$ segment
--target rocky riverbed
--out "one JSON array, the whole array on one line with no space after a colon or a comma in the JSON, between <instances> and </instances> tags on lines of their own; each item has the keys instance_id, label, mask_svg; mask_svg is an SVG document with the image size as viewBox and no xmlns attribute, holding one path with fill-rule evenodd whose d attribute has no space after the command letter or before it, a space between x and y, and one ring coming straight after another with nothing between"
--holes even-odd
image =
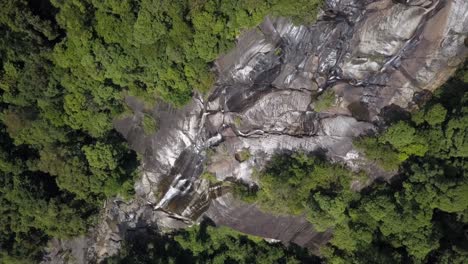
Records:
<instances>
[{"instance_id":1,"label":"rocky riverbed","mask_svg":"<svg viewBox=\"0 0 468 264\"><path fill-rule=\"evenodd\" d=\"M288 243L292 242L314 251L329 239L331 232L319 233L301 216L276 216L260 211L256 206L239 202L230 193L227 181L241 181L247 184L255 184L255 175L275 153L296 150L324 152L331 161L345 163L351 170L366 170L370 176L367 181L353 182L351 188L359 190L377 178L390 178L394 173L383 171L364 159L352 144L354 138L383 128L393 114L413 110L429 98L431 93L446 81L468 54L468 2L464 0L328 0L314 25L295 25L287 19L267 17L258 27L245 32L238 38L236 47L215 62L217 82L208 95L195 94L192 101L182 109L176 109L159 101L153 109L147 109L143 103L132 97L125 98L135 115L115 122L115 127L142 157L142 176L135 185L136 198L128 203L118 200L108 201L103 210L100 222L89 237L66 241L56 241L45 263L63 263L66 256L72 255L80 263L96 262L117 252L126 233L139 228L155 227L162 232L195 224L207 216L217 224L231 227L242 232ZM140 125L144 114L149 114L157 120L159 130L151 135L146 135ZM317 100L325 91L332 95L332 104L328 108L318 111ZM218 181L211 181L200 176L204 171L214 175Z\"/></svg>"}]
</instances>

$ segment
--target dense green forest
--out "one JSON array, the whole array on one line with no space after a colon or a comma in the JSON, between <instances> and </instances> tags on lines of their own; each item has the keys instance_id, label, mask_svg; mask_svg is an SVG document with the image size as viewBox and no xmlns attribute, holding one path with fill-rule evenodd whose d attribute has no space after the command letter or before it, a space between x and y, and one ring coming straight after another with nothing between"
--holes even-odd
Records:
<instances>
[{"instance_id":1,"label":"dense green forest","mask_svg":"<svg viewBox=\"0 0 468 264\"><path fill-rule=\"evenodd\" d=\"M105 199L116 196L131 198L133 190L133 178L138 176L138 157L112 127L112 121L126 112L123 98L130 94L148 102L161 99L176 106L185 105L195 91L203 93L209 90L215 78L210 69L215 58L229 49L242 31L259 23L266 14L288 16L301 23L311 22L321 1L301 0L242 0L238 1L200 0L2 0L0 7L0 263L37 263L41 258L43 248L50 237L65 238L84 233L95 220L99 207ZM322 250L323 258L332 263L462 263L467 259L468 191L467 159L468 151L468 72L466 66L434 96L423 109L400 120L393 120L388 129L380 134L359 139L354 143L366 156L387 170L398 170L398 175L391 183L376 183L359 192L349 190L350 181L367 177L361 173L352 173L338 165L331 165L321 155L300 153L279 156L259 175L260 189L256 191L238 185L235 191L247 201L258 203L261 208L277 213L304 214L320 230L333 229L334 237ZM127 243L123 252L108 263L185 263L189 259L194 263L296 263L317 261L300 250L274 245L221 228L203 225L162 237L157 234L145 240L136 239ZM157 124L146 116L142 125L149 134L157 129Z\"/></svg>"},{"instance_id":2,"label":"dense green forest","mask_svg":"<svg viewBox=\"0 0 468 264\"><path fill-rule=\"evenodd\" d=\"M386 169L395 170L399 168L397 176L390 182L377 182L359 192L350 189L350 182L354 179L365 179L363 173L352 173L337 165L330 164L322 157L312 154L295 153L277 156L265 170L258 175L260 190L251 190L244 186L237 186L236 193L247 202L255 202L264 210L276 213L304 214L318 230L333 229L333 237L326 246L321 249L323 257L330 263L466 263L468 256L468 68L466 63L450 81L437 91L432 100L419 111L409 115L399 115L399 120L392 120L390 126L382 133L356 140L356 144L369 158Z\"/></svg>"},{"instance_id":3,"label":"dense green forest","mask_svg":"<svg viewBox=\"0 0 468 264\"><path fill-rule=\"evenodd\" d=\"M162 235L146 230L141 234L135 234L128 239L119 255L106 260L108 264L120 264L155 263L165 264L169 263L192 264L202 264L209 263L220 264L224 263L229 264L249 264L253 263L266 264L278 263L279 264L320 263L320 259L309 254L306 250L293 246L286 248L280 244L269 244L260 238L246 236L231 229L220 227L215 227L207 220L198 225L182 230L170 235Z\"/></svg>"},{"instance_id":4,"label":"dense green forest","mask_svg":"<svg viewBox=\"0 0 468 264\"><path fill-rule=\"evenodd\" d=\"M241 31L257 24L268 14L289 16L299 23L311 22L321 1L261 0L222 1L215 0L4 0L0 2L0 228L0 263L35 263L40 259L42 247L50 237L64 238L84 233L93 221L99 207L105 199L116 196L130 198L133 191L133 178L137 176L138 158L112 126L112 121L126 112L123 97L134 94L149 103L158 98L179 107L189 100L194 90L205 92L210 88L214 78L210 70L212 61L221 53L230 48ZM141 126L149 133L157 129L155 122L146 118Z\"/></svg>"}]
</instances>

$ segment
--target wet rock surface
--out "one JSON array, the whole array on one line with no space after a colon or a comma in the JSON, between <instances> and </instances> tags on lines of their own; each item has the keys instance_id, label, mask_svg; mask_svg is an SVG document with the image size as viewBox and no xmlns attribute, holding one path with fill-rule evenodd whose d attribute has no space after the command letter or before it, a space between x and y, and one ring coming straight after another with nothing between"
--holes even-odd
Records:
<instances>
[{"instance_id":1,"label":"wet rock surface","mask_svg":"<svg viewBox=\"0 0 468 264\"><path fill-rule=\"evenodd\" d=\"M394 174L381 170L364 159L352 144L353 138L383 128L386 113L393 109L397 111L411 111L417 107L416 99L422 94L429 94L446 81L467 55L466 37L468 33L468 2L464 0L406 0L402 1L382 0L328 0L316 23L309 26L297 26L283 18L266 18L262 24L240 36L236 47L216 61L217 83L208 96L195 95L191 103L180 110L159 102L151 109L145 109L143 104L130 97L126 99L135 115L115 122L115 127L143 157L142 176L135 186L137 198L127 203L117 200L109 202L85 249L72 251L82 255L85 262L94 262L116 253L127 231L150 226L162 231L185 227L196 223L204 217L210 217L216 224L228 226L246 233L306 247L313 251L330 238L331 232L319 233L301 216L275 216L261 211L255 206L237 201L230 193L227 181L242 181L249 184L255 184L254 172L260 170L275 153L294 150L313 151L322 150L332 161L345 163L350 169L367 171L370 176L368 182L353 182L351 188L359 190L377 178L389 178ZM154 135L145 135L140 125L143 112L157 118L159 129ZM335 98L332 105L324 110L316 111L316 101L324 91L332 91ZM220 182L212 182L199 176L205 171L213 173ZM239 152L248 150L247 159L239 159ZM49 256L60 256L60 250L54 249Z\"/></svg>"}]
</instances>

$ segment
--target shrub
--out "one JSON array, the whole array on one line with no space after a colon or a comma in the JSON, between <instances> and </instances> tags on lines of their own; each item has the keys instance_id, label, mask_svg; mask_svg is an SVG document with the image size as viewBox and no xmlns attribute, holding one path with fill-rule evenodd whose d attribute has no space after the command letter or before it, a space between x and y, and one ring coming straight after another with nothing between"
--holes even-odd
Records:
<instances>
[{"instance_id":1,"label":"shrub","mask_svg":"<svg viewBox=\"0 0 468 264\"><path fill-rule=\"evenodd\" d=\"M148 114L144 114L143 118L142 119L142 127L144 131L145 135L149 135L153 134L157 132L157 124L155 120L152 116Z\"/></svg>"},{"instance_id":2,"label":"shrub","mask_svg":"<svg viewBox=\"0 0 468 264\"><path fill-rule=\"evenodd\" d=\"M314 110L317 112L321 112L327 110L335 105L336 97L335 99L335 94L333 90L327 90L321 94L314 103Z\"/></svg>"}]
</instances>

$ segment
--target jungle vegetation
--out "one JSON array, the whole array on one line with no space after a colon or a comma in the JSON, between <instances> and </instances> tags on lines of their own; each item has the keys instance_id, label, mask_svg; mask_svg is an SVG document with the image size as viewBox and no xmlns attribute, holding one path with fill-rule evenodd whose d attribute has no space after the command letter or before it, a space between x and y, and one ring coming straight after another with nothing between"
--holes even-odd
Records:
<instances>
[{"instance_id":1,"label":"jungle vegetation","mask_svg":"<svg viewBox=\"0 0 468 264\"><path fill-rule=\"evenodd\" d=\"M126 239L123 249L118 255L107 259L107 264L127 264L148 263L199 264L211 263L228 264L248 264L252 263L267 264L277 263L278 264L320 263L320 259L310 255L307 251L296 246L285 247L280 244L269 244L260 238L244 235L226 227L215 227L208 219L200 224L168 235L161 235L146 229L143 234L136 234Z\"/></svg>"},{"instance_id":2,"label":"jungle vegetation","mask_svg":"<svg viewBox=\"0 0 468 264\"><path fill-rule=\"evenodd\" d=\"M205 92L211 87L214 77L210 69L215 58L230 48L242 30L255 26L267 15L292 17L296 22L307 23L313 20L321 1L299 0L244 0L238 1L198 0L2 0L0 7L0 263L35 263L40 260L43 246L50 237L65 238L84 233L94 221L98 209L107 198L118 196L125 198L133 196L133 177L137 176L138 158L112 126L113 120L126 112L123 98L128 95L137 96L148 103L159 99L178 107L188 102L194 91ZM147 134L153 133L157 128L157 122L147 115L142 124Z\"/></svg>"},{"instance_id":3,"label":"jungle vegetation","mask_svg":"<svg viewBox=\"0 0 468 264\"><path fill-rule=\"evenodd\" d=\"M389 182L376 182L360 191L350 189L350 182L361 177L314 154L297 153L280 155L274 158L269 166L257 176L260 184L257 190L238 185L235 193L248 202L254 202L264 210L280 214L289 213L305 215L318 231L332 230L333 238L321 250L326 263L466 263L468 256L468 167L468 68L466 63L450 81L445 84L422 109L408 116L400 115L398 120L392 120L387 129L379 134L358 139L355 143L367 156L385 169L397 171L397 175Z\"/></svg>"},{"instance_id":4,"label":"jungle vegetation","mask_svg":"<svg viewBox=\"0 0 468 264\"><path fill-rule=\"evenodd\" d=\"M335 105L336 104L335 100L336 102L335 94L333 90L326 90L316 98L316 100L314 103L314 110L317 112L321 112L327 110Z\"/></svg>"},{"instance_id":5,"label":"jungle vegetation","mask_svg":"<svg viewBox=\"0 0 468 264\"><path fill-rule=\"evenodd\" d=\"M125 112L124 97L130 95L149 101L160 99L177 107L184 105L196 91L202 93L209 90L214 79L210 69L215 58L232 47L236 38L243 30L255 26L267 15L292 17L298 23L311 23L321 1L301 0L243 0L237 1L203 0L3 0L0 6L0 263L37 263L41 258L43 247L51 237L65 238L85 233L93 222L103 201L111 197L132 197L133 177L137 176L138 158L112 126L113 120ZM368 157L387 170L399 171L392 182L376 183L359 192L349 189L350 181L363 177L340 166L329 164L323 157L301 153L278 156L268 168L259 174L260 188L257 192L240 186L238 193L246 199L278 213L304 214L320 230L333 229L333 238L322 250L323 257L330 263L462 263L467 259L468 188L467 163L468 148L467 143L468 79L466 66L437 93L427 105L407 119L395 120L383 133L360 139L355 143ZM207 259L225 262L267 261L281 263L306 262L300 253L234 233L230 230L201 225L144 246L128 243L125 250L113 260L122 263L143 263L190 258L196 263L206 263ZM148 116L143 124L148 134L154 132L158 124Z\"/></svg>"}]
</instances>

